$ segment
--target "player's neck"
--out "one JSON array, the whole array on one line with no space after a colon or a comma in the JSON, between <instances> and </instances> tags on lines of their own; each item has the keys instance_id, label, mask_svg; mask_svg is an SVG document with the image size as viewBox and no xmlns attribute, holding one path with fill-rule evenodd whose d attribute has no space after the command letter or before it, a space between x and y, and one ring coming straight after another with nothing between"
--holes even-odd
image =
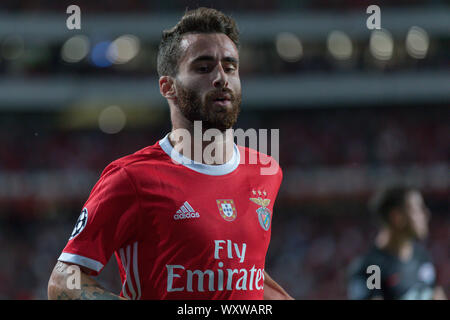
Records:
<instances>
[{"instance_id":1,"label":"player's neck","mask_svg":"<svg viewBox=\"0 0 450 320\"><path fill-rule=\"evenodd\" d=\"M383 228L378 234L375 241L376 246L380 249L384 250L397 257L402 261L408 261L412 257L413 253L413 243L410 237L399 232L394 232L388 228Z\"/></svg>"},{"instance_id":2,"label":"player's neck","mask_svg":"<svg viewBox=\"0 0 450 320\"><path fill-rule=\"evenodd\" d=\"M187 158L205 164L220 165L226 163L232 159L234 151L234 138L231 131L220 132L220 134L206 137L205 130L197 130L191 122L177 123L172 122L173 125L171 133L169 135L169 141L174 149ZM186 139L184 138L184 134L188 134L190 138Z\"/></svg>"}]
</instances>

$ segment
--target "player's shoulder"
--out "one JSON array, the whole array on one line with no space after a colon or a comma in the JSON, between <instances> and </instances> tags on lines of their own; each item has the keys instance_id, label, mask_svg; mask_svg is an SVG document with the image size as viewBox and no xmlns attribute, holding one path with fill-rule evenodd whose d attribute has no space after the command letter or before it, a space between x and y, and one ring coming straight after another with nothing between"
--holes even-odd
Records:
<instances>
[{"instance_id":1,"label":"player's shoulder","mask_svg":"<svg viewBox=\"0 0 450 320\"><path fill-rule=\"evenodd\" d=\"M278 161L272 156L254 149L245 146L237 145L239 150L240 156L240 164L243 164L247 166L253 166L259 169L262 173L266 172L262 175L274 175L282 177L283 173Z\"/></svg>"},{"instance_id":2,"label":"player's shoulder","mask_svg":"<svg viewBox=\"0 0 450 320\"><path fill-rule=\"evenodd\" d=\"M128 173L133 172L137 169L142 169L142 167L146 167L146 169L150 170L165 161L167 161L167 154L160 148L159 141L154 144L143 148L138 150L134 153L123 156L113 161L107 165L102 174L103 175L116 170L121 169L125 170Z\"/></svg>"}]
</instances>

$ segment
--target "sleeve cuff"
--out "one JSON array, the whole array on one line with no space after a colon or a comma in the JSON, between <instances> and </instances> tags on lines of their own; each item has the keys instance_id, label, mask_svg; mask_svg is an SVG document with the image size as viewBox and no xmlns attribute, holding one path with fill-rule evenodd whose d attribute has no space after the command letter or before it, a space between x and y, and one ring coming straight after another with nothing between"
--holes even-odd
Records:
<instances>
[{"instance_id":1,"label":"sleeve cuff","mask_svg":"<svg viewBox=\"0 0 450 320\"><path fill-rule=\"evenodd\" d=\"M93 259L78 255L64 252L59 256L58 260L63 262L67 262L79 265L88 268L97 272L97 273L101 270L103 269L104 265L100 262Z\"/></svg>"}]
</instances>

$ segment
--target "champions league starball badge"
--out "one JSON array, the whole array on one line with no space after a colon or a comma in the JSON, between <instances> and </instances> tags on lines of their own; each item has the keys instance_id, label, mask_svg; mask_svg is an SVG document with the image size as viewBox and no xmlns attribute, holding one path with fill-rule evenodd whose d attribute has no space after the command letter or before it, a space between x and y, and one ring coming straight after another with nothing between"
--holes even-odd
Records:
<instances>
[{"instance_id":1,"label":"champions league starball badge","mask_svg":"<svg viewBox=\"0 0 450 320\"><path fill-rule=\"evenodd\" d=\"M69 239L70 240L72 240L74 238L83 230L87 223L88 216L88 212L87 208L83 208L79 217L76 223L72 233Z\"/></svg>"},{"instance_id":2,"label":"champions league starball badge","mask_svg":"<svg viewBox=\"0 0 450 320\"><path fill-rule=\"evenodd\" d=\"M263 199L261 196L257 198L250 198L250 200L260 206L256 211L258 215L258 220L262 228L266 231L268 231L270 227L271 219L271 212L267 207L270 203L270 199ZM262 193L258 190L258 195L261 195L266 196L267 194L264 190ZM256 191L252 190L253 194L256 195Z\"/></svg>"}]
</instances>

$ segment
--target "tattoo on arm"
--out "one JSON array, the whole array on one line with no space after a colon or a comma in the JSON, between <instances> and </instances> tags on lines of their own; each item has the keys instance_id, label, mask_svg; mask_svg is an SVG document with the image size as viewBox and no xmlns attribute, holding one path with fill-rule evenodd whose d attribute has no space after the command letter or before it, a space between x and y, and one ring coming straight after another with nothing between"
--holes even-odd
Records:
<instances>
[{"instance_id":1,"label":"tattoo on arm","mask_svg":"<svg viewBox=\"0 0 450 320\"><path fill-rule=\"evenodd\" d=\"M62 293L57 296L57 300L71 300L71 299L67 294L67 293L63 291Z\"/></svg>"},{"instance_id":2,"label":"tattoo on arm","mask_svg":"<svg viewBox=\"0 0 450 320\"><path fill-rule=\"evenodd\" d=\"M91 300L120 300L119 296L107 291L98 286L87 284L83 284L82 287L81 292L81 296L80 296L82 300L88 299Z\"/></svg>"},{"instance_id":3,"label":"tattoo on arm","mask_svg":"<svg viewBox=\"0 0 450 320\"><path fill-rule=\"evenodd\" d=\"M82 284L81 290L76 290L78 291L76 296L69 296L66 291L62 291L57 297L57 300L120 300L119 296L105 290L98 286L90 284Z\"/></svg>"}]
</instances>

